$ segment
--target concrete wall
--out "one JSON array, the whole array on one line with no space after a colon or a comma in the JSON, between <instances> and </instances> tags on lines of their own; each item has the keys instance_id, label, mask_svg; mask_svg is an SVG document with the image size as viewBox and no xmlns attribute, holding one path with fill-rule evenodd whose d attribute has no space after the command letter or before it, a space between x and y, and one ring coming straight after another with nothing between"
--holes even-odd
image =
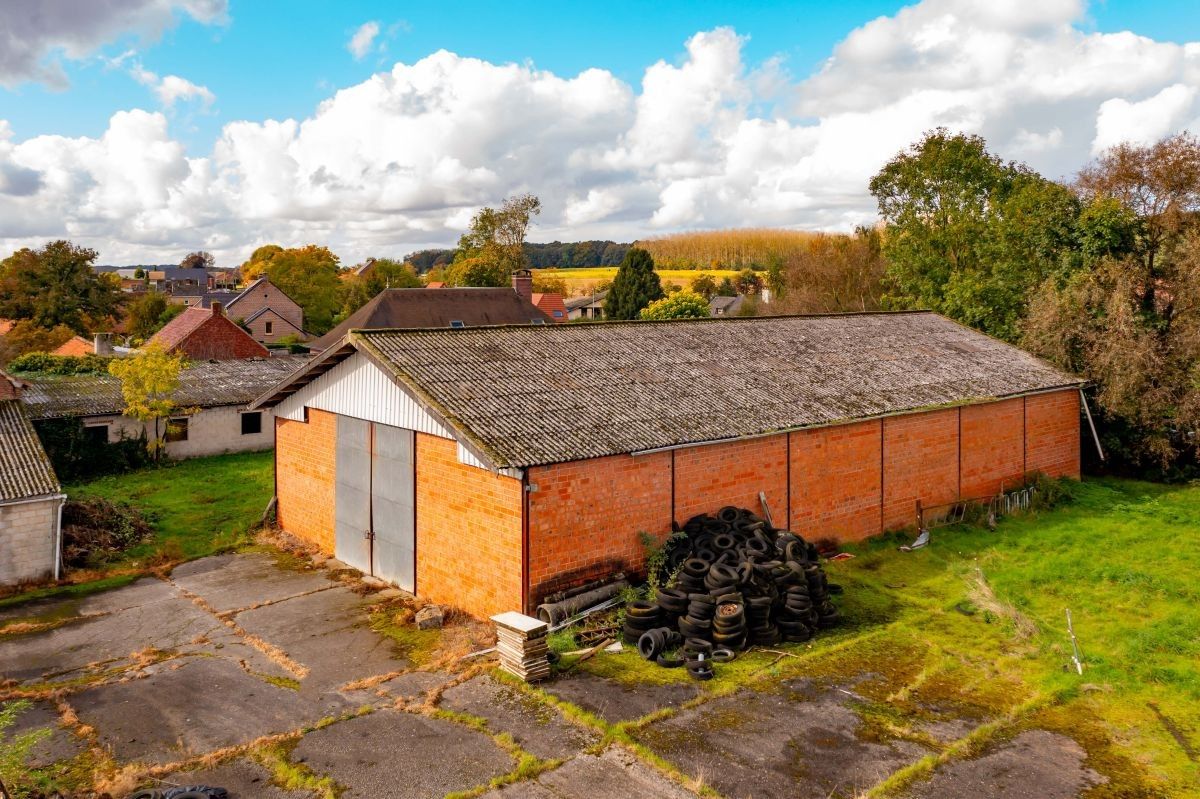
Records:
<instances>
[{"instance_id":1,"label":"concrete wall","mask_svg":"<svg viewBox=\"0 0 1200 799\"><path fill-rule=\"evenodd\" d=\"M61 501L57 499L45 499L29 502L0 504L0 586L6 586L28 581L42 580L53 576L57 535L58 509Z\"/></svg>"},{"instance_id":2,"label":"concrete wall","mask_svg":"<svg viewBox=\"0 0 1200 799\"><path fill-rule=\"evenodd\" d=\"M237 405L204 409L188 416L188 437L186 441L168 442L165 448L169 457L181 459L236 452L269 450L275 445L275 431L273 411L265 408L262 412L260 433L243 435L241 431L241 411ZM108 441L115 442L123 436L135 438L145 432L148 438L153 437L153 423L145 423L123 416L89 417L85 422L87 426L101 424L108 427Z\"/></svg>"}]
</instances>

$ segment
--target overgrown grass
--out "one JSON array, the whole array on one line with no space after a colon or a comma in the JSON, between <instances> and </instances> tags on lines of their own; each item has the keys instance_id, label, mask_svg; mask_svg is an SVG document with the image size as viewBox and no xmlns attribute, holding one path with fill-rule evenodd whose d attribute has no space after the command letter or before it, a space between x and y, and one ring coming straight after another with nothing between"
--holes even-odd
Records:
<instances>
[{"instance_id":1,"label":"overgrown grass","mask_svg":"<svg viewBox=\"0 0 1200 799\"><path fill-rule=\"evenodd\" d=\"M155 534L152 539L127 551L122 559L126 564L144 562L158 556L187 560L227 550L247 542L249 532L259 519L273 493L273 454L269 451L224 455L180 461L121 475L110 476L65 488L70 497L97 496L116 501L128 502L143 512L152 522Z\"/></svg>"}]
</instances>

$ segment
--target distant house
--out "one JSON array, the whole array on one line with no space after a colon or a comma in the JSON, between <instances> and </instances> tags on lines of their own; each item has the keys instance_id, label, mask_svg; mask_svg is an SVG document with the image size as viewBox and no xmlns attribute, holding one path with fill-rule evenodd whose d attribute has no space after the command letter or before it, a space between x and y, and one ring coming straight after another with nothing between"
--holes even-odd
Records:
<instances>
[{"instance_id":1,"label":"distant house","mask_svg":"<svg viewBox=\"0 0 1200 799\"><path fill-rule=\"evenodd\" d=\"M269 344L289 336L303 341L311 337L303 330L304 316L303 308L267 278L263 277L251 283L225 306L230 318L238 320L248 328L253 338L260 343Z\"/></svg>"},{"instance_id":2,"label":"distant house","mask_svg":"<svg viewBox=\"0 0 1200 799\"><path fill-rule=\"evenodd\" d=\"M438 289L445 288L446 286L444 281L432 281L426 284L425 288L432 289Z\"/></svg>"},{"instance_id":3,"label":"distant house","mask_svg":"<svg viewBox=\"0 0 1200 799\"><path fill-rule=\"evenodd\" d=\"M278 357L193 363L180 371L179 386L173 397L176 405L194 412L173 417L167 430L166 451L171 458L190 458L231 452L265 450L274 447L274 422L271 410L247 412L247 403L308 362L307 356L287 355ZM153 425L123 416L125 405L119 380L113 376L88 374L65 376L29 374L20 376L24 385L20 398L29 417L38 425L54 419L79 418L87 432L100 441L114 442L122 439L153 435ZM6 470L0 453L0 472Z\"/></svg>"},{"instance_id":4,"label":"distant house","mask_svg":"<svg viewBox=\"0 0 1200 799\"><path fill-rule=\"evenodd\" d=\"M557 293L533 293L531 297L532 303L546 314L556 323L564 323L568 321L567 309L562 295Z\"/></svg>"},{"instance_id":5,"label":"distant house","mask_svg":"<svg viewBox=\"0 0 1200 799\"><path fill-rule=\"evenodd\" d=\"M94 353L94 343L76 335L54 350L52 354L66 356L82 356Z\"/></svg>"},{"instance_id":6,"label":"distant house","mask_svg":"<svg viewBox=\"0 0 1200 799\"><path fill-rule=\"evenodd\" d=\"M185 354L191 360L225 360L270 357L270 352L245 331L226 316L221 303L213 303L209 309L193 307L187 309L152 336L148 343L160 345L169 352Z\"/></svg>"},{"instance_id":7,"label":"distant house","mask_svg":"<svg viewBox=\"0 0 1200 799\"><path fill-rule=\"evenodd\" d=\"M714 296L709 302L710 315L713 317L730 316L735 316L742 307L746 298L740 294L736 296Z\"/></svg>"},{"instance_id":8,"label":"distant house","mask_svg":"<svg viewBox=\"0 0 1200 799\"><path fill-rule=\"evenodd\" d=\"M0 587L25 582L58 577L61 546L60 510L65 499L48 458L30 421L20 398L24 384L0 371Z\"/></svg>"},{"instance_id":9,"label":"distant house","mask_svg":"<svg viewBox=\"0 0 1200 799\"><path fill-rule=\"evenodd\" d=\"M319 352L341 341L350 330L395 328L410 329L475 327L480 326L546 324L552 318L531 302L531 293L521 294L526 285L519 274L514 276L514 288L452 288L386 289L332 330L309 345L312 352Z\"/></svg>"},{"instance_id":10,"label":"distant house","mask_svg":"<svg viewBox=\"0 0 1200 799\"><path fill-rule=\"evenodd\" d=\"M568 319L573 320L581 319L588 320L602 320L604 316L604 305L608 292L602 291L580 297L568 299L564 303L567 311Z\"/></svg>"}]
</instances>

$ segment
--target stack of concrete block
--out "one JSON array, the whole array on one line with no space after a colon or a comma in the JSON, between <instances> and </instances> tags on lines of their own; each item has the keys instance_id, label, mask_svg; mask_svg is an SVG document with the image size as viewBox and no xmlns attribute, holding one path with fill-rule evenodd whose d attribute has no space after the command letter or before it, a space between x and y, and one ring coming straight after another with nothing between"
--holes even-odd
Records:
<instances>
[{"instance_id":1,"label":"stack of concrete block","mask_svg":"<svg viewBox=\"0 0 1200 799\"><path fill-rule=\"evenodd\" d=\"M546 678L550 671L546 636L548 631L548 625L540 620L515 612L506 612L491 617L497 628L497 651L499 655L501 668L527 682L535 682Z\"/></svg>"}]
</instances>

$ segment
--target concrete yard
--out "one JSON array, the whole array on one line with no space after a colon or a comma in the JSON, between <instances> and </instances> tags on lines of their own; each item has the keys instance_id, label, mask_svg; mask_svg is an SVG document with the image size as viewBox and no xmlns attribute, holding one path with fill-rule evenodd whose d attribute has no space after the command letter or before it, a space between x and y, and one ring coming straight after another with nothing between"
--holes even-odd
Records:
<instances>
[{"instance_id":1,"label":"concrete yard","mask_svg":"<svg viewBox=\"0 0 1200 799\"><path fill-rule=\"evenodd\" d=\"M67 796L87 796L93 784L119 798L136 788L203 784L225 786L233 799L296 799L318 797L421 799L463 794L491 799L544 799L650 797L855 797L930 755L949 750L988 720L969 713L941 713L935 725L909 726L893 735L867 722L857 681L870 675L807 676L795 670L757 670L745 684L633 681L579 668L532 690L496 673L489 657L459 660L413 649L405 637L372 629L372 612L393 612L377 595L329 571L253 552L194 560L162 578L143 578L125 587L77 599L44 600L0 612L0 700L30 698L34 705L17 720L15 732L44 728L52 733L35 748L29 766L41 769L41 787L57 784ZM922 799L969 796L1073 798L1104 782L1077 743L1057 732L1031 729L933 765L896 795Z\"/></svg>"}]
</instances>

